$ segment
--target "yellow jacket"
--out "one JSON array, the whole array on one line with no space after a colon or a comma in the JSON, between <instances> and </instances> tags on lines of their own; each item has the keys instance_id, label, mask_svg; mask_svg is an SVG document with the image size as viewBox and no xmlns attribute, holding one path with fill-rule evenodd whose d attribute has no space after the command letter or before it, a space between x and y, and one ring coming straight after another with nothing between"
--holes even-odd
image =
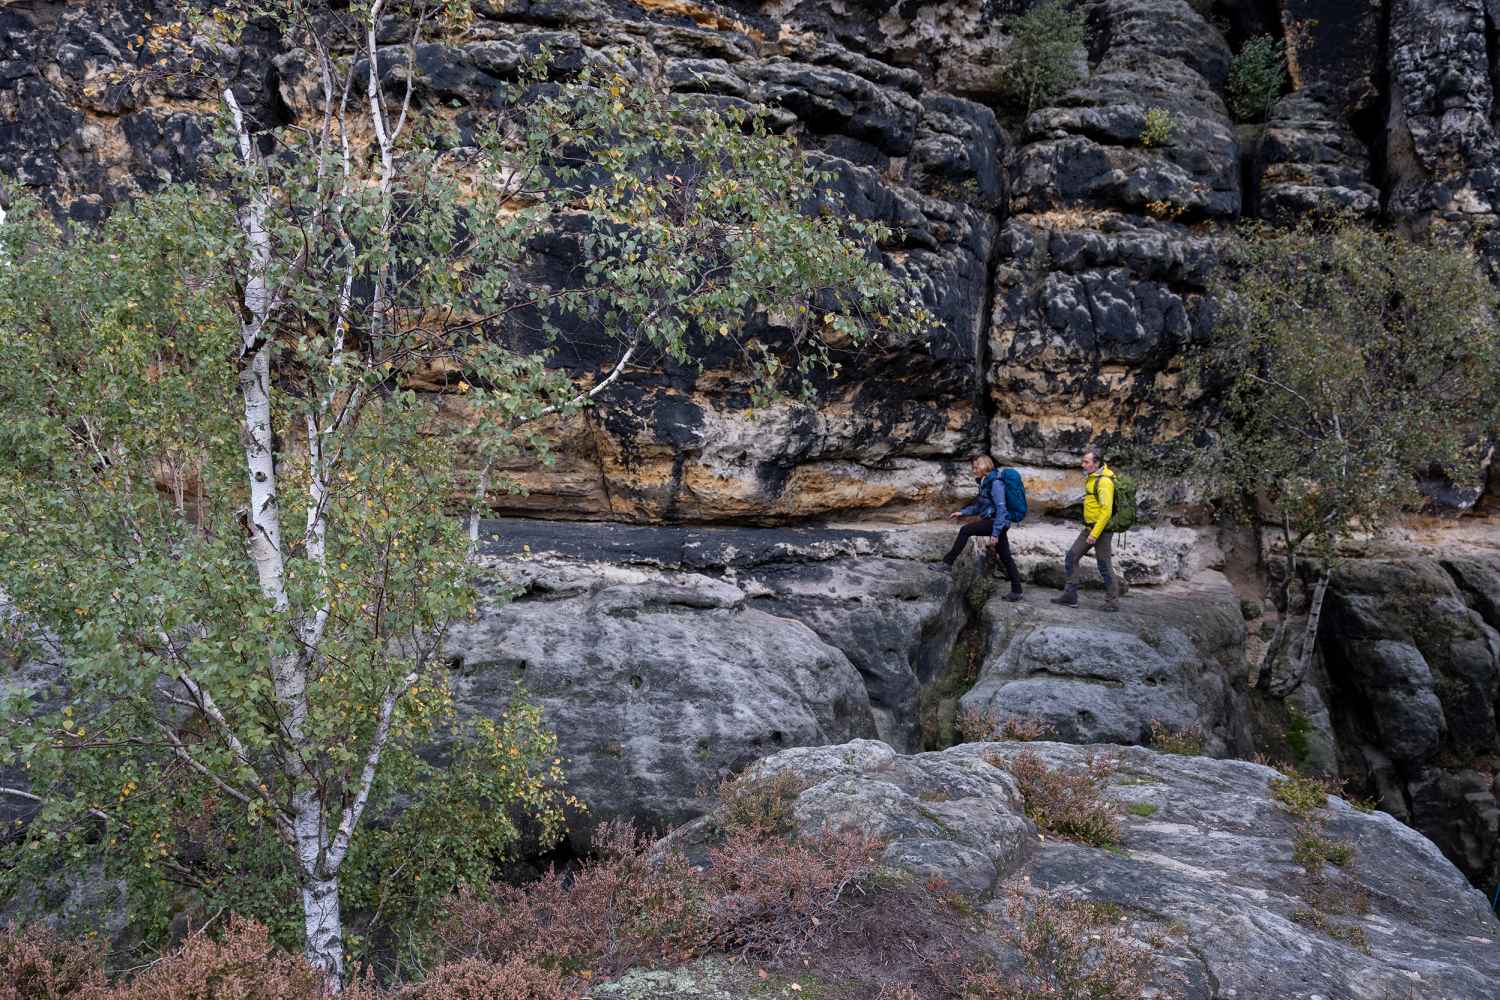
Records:
<instances>
[{"instance_id":1,"label":"yellow jacket","mask_svg":"<svg viewBox=\"0 0 1500 1000\"><path fill-rule=\"evenodd\" d=\"M1091 538L1096 540L1105 529L1112 515L1115 490L1114 472L1106 465L1088 476L1086 480L1083 513L1085 524L1091 528Z\"/></svg>"}]
</instances>

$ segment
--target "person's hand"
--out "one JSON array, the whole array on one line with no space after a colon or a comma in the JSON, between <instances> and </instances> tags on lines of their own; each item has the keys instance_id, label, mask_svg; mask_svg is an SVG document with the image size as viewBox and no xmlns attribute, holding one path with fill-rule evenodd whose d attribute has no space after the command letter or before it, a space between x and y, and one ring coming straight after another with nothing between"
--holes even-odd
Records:
<instances>
[{"instance_id":1,"label":"person's hand","mask_svg":"<svg viewBox=\"0 0 1500 1000\"><path fill-rule=\"evenodd\" d=\"M949 514L950 519L959 519L965 515L960 511L956 511Z\"/></svg>"},{"instance_id":2,"label":"person's hand","mask_svg":"<svg viewBox=\"0 0 1500 1000\"><path fill-rule=\"evenodd\" d=\"M985 538L984 543L985 547L992 548L996 546L998 540L993 536Z\"/></svg>"}]
</instances>

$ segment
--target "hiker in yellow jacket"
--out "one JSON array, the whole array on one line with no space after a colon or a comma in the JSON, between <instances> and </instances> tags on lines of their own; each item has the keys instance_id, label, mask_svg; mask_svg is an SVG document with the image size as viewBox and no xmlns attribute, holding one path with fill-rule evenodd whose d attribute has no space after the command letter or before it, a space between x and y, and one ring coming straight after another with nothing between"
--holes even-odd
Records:
<instances>
[{"instance_id":1,"label":"hiker in yellow jacket","mask_svg":"<svg viewBox=\"0 0 1500 1000\"><path fill-rule=\"evenodd\" d=\"M1079 602L1077 576L1080 561L1089 548L1094 548L1099 572L1106 586L1106 598L1103 611L1118 612L1118 582L1112 571L1112 533L1106 529L1114 510L1115 478L1098 449L1090 449L1082 457L1082 467L1086 473L1084 504L1084 526L1067 553L1065 561L1065 587L1062 596L1053 599L1053 603L1076 608Z\"/></svg>"}]
</instances>

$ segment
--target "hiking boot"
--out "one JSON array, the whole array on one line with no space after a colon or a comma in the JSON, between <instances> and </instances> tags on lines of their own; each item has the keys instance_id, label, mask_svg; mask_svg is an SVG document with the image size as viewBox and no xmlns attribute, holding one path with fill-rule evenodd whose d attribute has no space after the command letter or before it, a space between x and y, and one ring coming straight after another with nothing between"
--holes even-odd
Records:
<instances>
[{"instance_id":1,"label":"hiking boot","mask_svg":"<svg viewBox=\"0 0 1500 1000\"><path fill-rule=\"evenodd\" d=\"M1002 598L1008 602L1015 603L1023 600L1023 594L1019 592L1011 592L1007 594Z\"/></svg>"},{"instance_id":2,"label":"hiking boot","mask_svg":"<svg viewBox=\"0 0 1500 1000\"><path fill-rule=\"evenodd\" d=\"M1117 613L1121 610L1119 604L1116 602L1106 602L1102 607L1101 611L1112 613Z\"/></svg>"},{"instance_id":3,"label":"hiking boot","mask_svg":"<svg viewBox=\"0 0 1500 1000\"><path fill-rule=\"evenodd\" d=\"M1068 588L1058 597L1052 599L1051 603L1063 606L1077 608L1079 603L1076 589Z\"/></svg>"}]
</instances>

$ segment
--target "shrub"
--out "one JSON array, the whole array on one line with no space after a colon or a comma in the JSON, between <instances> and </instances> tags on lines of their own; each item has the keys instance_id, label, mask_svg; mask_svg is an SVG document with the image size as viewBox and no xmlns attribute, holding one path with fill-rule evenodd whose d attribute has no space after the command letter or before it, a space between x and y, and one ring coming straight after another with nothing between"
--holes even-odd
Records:
<instances>
[{"instance_id":1,"label":"shrub","mask_svg":"<svg viewBox=\"0 0 1500 1000\"><path fill-rule=\"evenodd\" d=\"M1270 788L1273 798L1299 819L1305 819L1326 806L1327 798L1331 793L1328 785L1325 781L1291 772L1288 777L1271 779Z\"/></svg>"},{"instance_id":2,"label":"shrub","mask_svg":"<svg viewBox=\"0 0 1500 1000\"><path fill-rule=\"evenodd\" d=\"M19 928L9 924L0 929L0 1000L103 1000L106 991L100 950L81 943L67 941L46 928L36 927Z\"/></svg>"},{"instance_id":3,"label":"shrub","mask_svg":"<svg viewBox=\"0 0 1500 1000\"><path fill-rule=\"evenodd\" d=\"M773 958L836 926L840 900L848 889L869 879L876 871L880 841L854 831L826 832L807 840L766 834L764 827L752 824L730 830L723 845L710 851L711 868L701 872L676 851L653 857L651 839L622 824L609 824L595 834L596 857L583 862L567 881L555 871L527 887L495 886L482 895L467 889L452 898L447 919L437 929L438 942L447 961L472 958L498 963L516 960L569 976L585 968L607 977L638 965L684 961L715 947Z\"/></svg>"},{"instance_id":4,"label":"shrub","mask_svg":"<svg viewBox=\"0 0 1500 1000\"><path fill-rule=\"evenodd\" d=\"M1003 725L999 713L991 706L982 710L971 708L964 709L959 715L957 721L958 734L961 742L980 742L992 740ZM1002 729L1001 737L1009 739L1013 737L1005 736Z\"/></svg>"},{"instance_id":5,"label":"shrub","mask_svg":"<svg viewBox=\"0 0 1500 1000\"><path fill-rule=\"evenodd\" d=\"M635 964L691 957L712 934L700 874L676 851L651 860L652 839L622 822L603 824L595 831L593 845L595 856L582 862L567 880L555 870L528 886L495 885L483 896L465 888L450 901L448 917L437 928L438 943L446 959L479 958L498 963L518 959L550 969L569 971L589 966L608 976Z\"/></svg>"},{"instance_id":6,"label":"shrub","mask_svg":"<svg viewBox=\"0 0 1500 1000\"><path fill-rule=\"evenodd\" d=\"M1024 799L1026 814L1043 830L1096 847L1108 847L1119 841L1119 805L1103 796L1103 792L1116 769L1116 762L1112 758L1090 755L1082 769L1065 770L1049 768L1036 752L1026 750L1007 760L993 755L987 759L994 765L1006 768L1016 778Z\"/></svg>"},{"instance_id":7,"label":"shrub","mask_svg":"<svg viewBox=\"0 0 1500 1000\"><path fill-rule=\"evenodd\" d=\"M712 868L705 874L712 896L713 946L773 958L804 946L821 931L829 930L836 920L840 901L848 889L867 880L877 871L881 841L855 830L825 831L808 840L768 841L751 829L732 833L723 846L711 851Z\"/></svg>"},{"instance_id":8,"label":"shrub","mask_svg":"<svg viewBox=\"0 0 1500 1000\"><path fill-rule=\"evenodd\" d=\"M1044 0L1040 4L1013 19L1007 27L1013 41L1002 58L1001 81L1006 97L1029 113L1046 100L1057 95L1081 77L1076 62L1077 50L1085 43L1086 23L1083 13L1069 9L1064 0Z\"/></svg>"},{"instance_id":9,"label":"shrub","mask_svg":"<svg viewBox=\"0 0 1500 1000\"><path fill-rule=\"evenodd\" d=\"M962 985L962 995L979 1000L1138 1000L1152 980L1153 964L1149 951L1129 940L1109 910L1076 901L1043 898L1028 899L1018 894L1009 899L1006 910L1010 925L1004 937L1020 955L1020 968L1001 973L991 970L971 974Z\"/></svg>"},{"instance_id":10,"label":"shrub","mask_svg":"<svg viewBox=\"0 0 1500 1000\"><path fill-rule=\"evenodd\" d=\"M1164 146L1169 143L1176 128L1176 119L1170 111L1163 107L1152 107L1146 111L1143 127L1139 139L1141 146L1148 148Z\"/></svg>"},{"instance_id":11,"label":"shrub","mask_svg":"<svg viewBox=\"0 0 1500 1000\"><path fill-rule=\"evenodd\" d=\"M726 831L757 830L769 835L781 835L791 832L796 825L793 807L798 796L807 787L804 779L791 772L781 772L765 777L759 777L743 774L725 780L717 788L717 798L721 807L717 814L720 824Z\"/></svg>"},{"instance_id":12,"label":"shrub","mask_svg":"<svg viewBox=\"0 0 1500 1000\"><path fill-rule=\"evenodd\" d=\"M1352 862L1354 855L1353 846L1345 842L1331 840L1323 836L1321 828L1317 823L1306 823L1298 827L1294 841L1293 852L1294 859L1312 875L1317 875L1325 863L1345 868Z\"/></svg>"},{"instance_id":13,"label":"shrub","mask_svg":"<svg viewBox=\"0 0 1500 1000\"><path fill-rule=\"evenodd\" d=\"M1176 730L1170 729L1158 721L1154 720L1150 723L1151 746L1166 753L1191 756L1202 756L1204 747L1204 737L1201 727L1195 725Z\"/></svg>"},{"instance_id":14,"label":"shrub","mask_svg":"<svg viewBox=\"0 0 1500 1000\"><path fill-rule=\"evenodd\" d=\"M558 972L541 969L520 959L497 963L476 959L466 959L438 966L420 983L402 990L396 995L401 1000L573 1000L578 994L565 988Z\"/></svg>"},{"instance_id":15,"label":"shrub","mask_svg":"<svg viewBox=\"0 0 1500 1000\"><path fill-rule=\"evenodd\" d=\"M1043 720L1035 718L1007 718L1001 728L1001 735L1005 740L1022 741L1049 740L1056 735L1055 727Z\"/></svg>"},{"instance_id":16,"label":"shrub","mask_svg":"<svg viewBox=\"0 0 1500 1000\"><path fill-rule=\"evenodd\" d=\"M1285 55L1282 41L1263 35L1247 40L1232 62L1227 84L1228 103L1236 119L1247 122L1264 120L1272 106L1284 89L1287 79Z\"/></svg>"},{"instance_id":17,"label":"shrub","mask_svg":"<svg viewBox=\"0 0 1500 1000\"><path fill-rule=\"evenodd\" d=\"M224 1000L227 996L242 1000L315 1000L324 996L324 977L301 957L276 949L265 925L232 916L224 933L217 939L201 933L191 936L179 948L109 995L111 1000Z\"/></svg>"}]
</instances>

